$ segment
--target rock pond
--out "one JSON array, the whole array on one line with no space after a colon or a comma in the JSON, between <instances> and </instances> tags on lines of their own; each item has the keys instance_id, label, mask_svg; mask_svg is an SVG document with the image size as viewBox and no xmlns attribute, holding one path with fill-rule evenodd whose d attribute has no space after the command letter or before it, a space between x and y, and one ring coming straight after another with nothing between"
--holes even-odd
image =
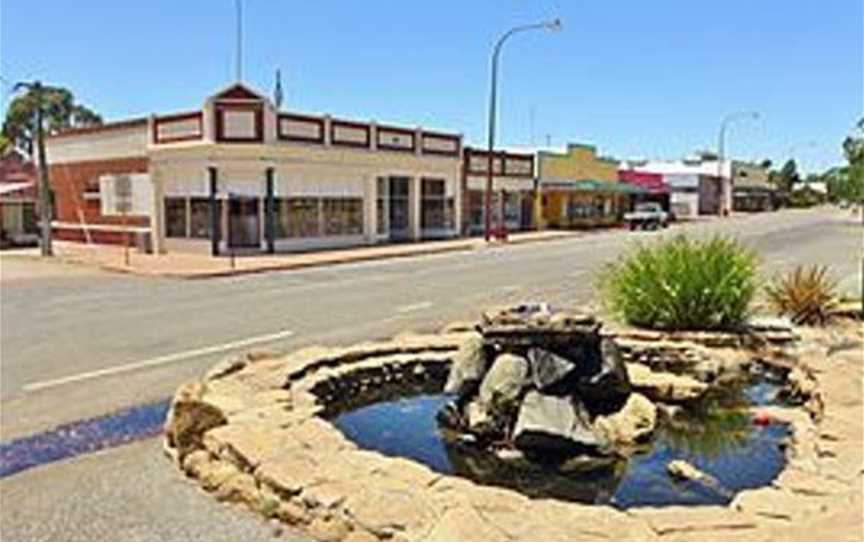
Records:
<instances>
[{"instance_id":1,"label":"rock pond","mask_svg":"<svg viewBox=\"0 0 864 542\"><path fill-rule=\"evenodd\" d=\"M751 383L738 383L722 394L712 393L685 412L660 420L653 439L630 456L597 463L589 470L585 465L525 460L482 449L439 424L436 414L452 400L452 396L437 394L408 395L394 399L398 392L394 389L390 399L342 412L331 419L332 423L360 447L417 461L440 473L461 476L482 484L513 489L532 497L546 497L591 504L608 504L623 508L642 505L702 504L727 504L739 490L769 485L785 465L783 443L790 431L782 424L755 425L746 409L758 402L772 403L776 386L756 380ZM667 474L667 464L676 459L683 459L714 478L718 484L707 484L686 480L675 480Z\"/></svg>"}]
</instances>

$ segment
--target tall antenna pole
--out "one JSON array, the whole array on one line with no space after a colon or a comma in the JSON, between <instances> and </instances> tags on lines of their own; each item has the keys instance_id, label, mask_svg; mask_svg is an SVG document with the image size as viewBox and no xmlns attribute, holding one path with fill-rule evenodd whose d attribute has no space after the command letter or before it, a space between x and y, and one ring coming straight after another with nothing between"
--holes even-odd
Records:
<instances>
[{"instance_id":1,"label":"tall antenna pole","mask_svg":"<svg viewBox=\"0 0 864 542\"><path fill-rule=\"evenodd\" d=\"M235 0L236 8L236 37L237 41L236 46L236 78L238 82L242 82L242 0Z\"/></svg>"}]
</instances>

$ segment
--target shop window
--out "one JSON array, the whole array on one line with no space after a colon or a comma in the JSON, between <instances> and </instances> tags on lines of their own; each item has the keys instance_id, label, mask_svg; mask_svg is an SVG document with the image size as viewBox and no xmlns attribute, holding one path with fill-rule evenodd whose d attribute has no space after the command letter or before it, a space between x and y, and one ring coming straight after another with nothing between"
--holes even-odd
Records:
<instances>
[{"instance_id":1,"label":"shop window","mask_svg":"<svg viewBox=\"0 0 864 542\"><path fill-rule=\"evenodd\" d=\"M422 201L421 204L421 228L426 229L452 229L454 226L454 205L453 198L446 195L446 184L444 180L434 179L422 179L421 188Z\"/></svg>"},{"instance_id":2,"label":"shop window","mask_svg":"<svg viewBox=\"0 0 864 542\"><path fill-rule=\"evenodd\" d=\"M183 238L187 237L187 198L166 197L164 201L165 209L165 235L169 238Z\"/></svg>"},{"instance_id":3,"label":"shop window","mask_svg":"<svg viewBox=\"0 0 864 542\"><path fill-rule=\"evenodd\" d=\"M320 201L318 198L279 198L274 201L276 218L275 223L275 238L293 238L316 237L321 236L320 217L319 205Z\"/></svg>"},{"instance_id":4,"label":"shop window","mask_svg":"<svg viewBox=\"0 0 864 542\"><path fill-rule=\"evenodd\" d=\"M190 199L190 238L200 238L209 239L211 236L211 226L210 203L208 198L194 197Z\"/></svg>"},{"instance_id":5,"label":"shop window","mask_svg":"<svg viewBox=\"0 0 864 542\"><path fill-rule=\"evenodd\" d=\"M363 233L363 200L360 198L324 198L322 201L322 215L325 235L357 235Z\"/></svg>"},{"instance_id":6,"label":"shop window","mask_svg":"<svg viewBox=\"0 0 864 542\"><path fill-rule=\"evenodd\" d=\"M514 192L505 192L505 221L509 223L519 222L521 217L521 201L520 194L514 191Z\"/></svg>"}]
</instances>

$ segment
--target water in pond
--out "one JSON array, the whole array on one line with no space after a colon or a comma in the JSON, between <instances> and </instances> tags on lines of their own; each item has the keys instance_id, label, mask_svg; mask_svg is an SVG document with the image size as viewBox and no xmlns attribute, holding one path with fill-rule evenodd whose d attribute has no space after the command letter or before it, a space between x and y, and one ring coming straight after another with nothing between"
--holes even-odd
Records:
<instances>
[{"instance_id":1,"label":"water in pond","mask_svg":"<svg viewBox=\"0 0 864 542\"><path fill-rule=\"evenodd\" d=\"M423 394L379 402L340 414L331 420L347 436L361 447L376 450L388 455L407 457L425 464L437 472L462 476L483 484L507 487L535 497L549 497L587 503L606 503L621 507L645 505L694 504L726 504L739 490L767 485L777 476L785 462L781 444L789 432L785 426L777 424L762 426L753 425L746 410L749 405L771 403L776 393L776 386L765 381L710 396L699 404L660 424L651 445L628 460L621 460L591 471L569 470L566 465L547 465L521 460L506 460L463 441L440 429L435 414L452 398L439 394ZM696 483L673 481L667 473L666 467L672 459L684 459L718 480L720 487L710 488Z\"/></svg>"}]
</instances>

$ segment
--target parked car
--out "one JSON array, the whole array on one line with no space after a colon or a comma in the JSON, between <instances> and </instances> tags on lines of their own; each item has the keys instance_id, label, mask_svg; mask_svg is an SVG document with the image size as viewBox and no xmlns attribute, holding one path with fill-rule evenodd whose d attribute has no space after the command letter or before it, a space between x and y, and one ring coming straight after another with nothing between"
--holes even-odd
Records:
<instances>
[{"instance_id":1,"label":"parked car","mask_svg":"<svg viewBox=\"0 0 864 542\"><path fill-rule=\"evenodd\" d=\"M663 210L660 204L655 202L646 202L637 204L632 212L625 213L623 218L628 223L631 230L642 229L647 229L654 230L661 227L664 228L668 226L670 218L669 214Z\"/></svg>"}]
</instances>

